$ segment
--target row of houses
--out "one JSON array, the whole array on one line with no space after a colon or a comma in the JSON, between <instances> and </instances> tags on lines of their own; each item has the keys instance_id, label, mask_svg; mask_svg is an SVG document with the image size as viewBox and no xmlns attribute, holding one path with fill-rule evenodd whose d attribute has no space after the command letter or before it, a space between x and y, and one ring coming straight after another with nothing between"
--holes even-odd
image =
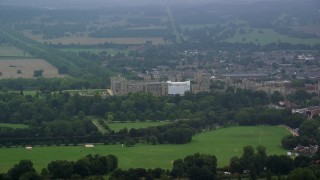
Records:
<instances>
[{"instance_id":1,"label":"row of houses","mask_svg":"<svg viewBox=\"0 0 320 180\"><path fill-rule=\"evenodd\" d=\"M169 81L165 82L159 81L129 81L126 79L122 77L118 76L119 77L112 77L111 80L111 92L113 95L120 96L126 95L130 93L143 92L151 93L152 94L157 96L161 96L174 95L178 94L182 96L187 92L191 90L191 86L190 81L178 82L173 82Z\"/></svg>"},{"instance_id":2,"label":"row of houses","mask_svg":"<svg viewBox=\"0 0 320 180\"><path fill-rule=\"evenodd\" d=\"M151 78L151 76L144 76L144 80L139 81L127 80L126 78L119 76L111 78L111 89L109 89L109 94L119 96L126 95L130 93L141 92L145 92L150 93L157 96L161 96L174 95L178 94L182 96L189 91L195 94L201 92L210 92L210 81L211 75L208 73L199 72L194 75L192 81L192 85L190 80L186 81L182 81L182 77L177 76L176 78L172 78L168 81L160 81L160 78Z\"/></svg>"},{"instance_id":3,"label":"row of houses","mask_svg":"<svg viewBox=\"0 0 320 180\"><path fill-rule=\"evenodd\" d=\"M312 117L319 116L320 114L320 106L310 106L310 107L298 109L292 109L292 113L298 113L304 115L309 118L314 118Z\"/></svg>"},{"instance_id":4,"label":"row of houses","mask_svg":"<svg viewBox=\"0 0 320 180\"><path fill-rule=\"evenodd\" d=\"M227 79L222 79L228 87L229 86L230 86L238 88L256 90L261 90L271 94L277 91L284 95L286 95L294 93L297 89L302 89L309 93L314 93L320 95L320 83L314 84L305 84L304 88L296 88L292 86L292 82L287 80L279 81L262 81L258 82L253 80L247 79L235 79L225 78Z\"/></svg>"}]
</instances>

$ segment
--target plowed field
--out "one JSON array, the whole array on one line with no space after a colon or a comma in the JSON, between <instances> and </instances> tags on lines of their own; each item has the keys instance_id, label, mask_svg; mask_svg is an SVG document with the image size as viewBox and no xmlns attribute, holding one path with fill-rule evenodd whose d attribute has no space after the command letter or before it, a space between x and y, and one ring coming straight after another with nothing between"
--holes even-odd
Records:
<instances>
[{"instance_id":1,"label":"plowed field","mask_svg":"<svg viewBox=\"0 0 320 180\"><path fill-rule=\"evenodd\" d=\"M8 59L0 60L0 79L9 78L20 78L18 77L25 78L33 78L34 72L34 71L39 70L43 70L43 77L64 77L58 73L58 69L53 66L47 62L41 59L31 58L27 58L29 59L13 59L15 60Z\"/></svg>"}]
</instances>

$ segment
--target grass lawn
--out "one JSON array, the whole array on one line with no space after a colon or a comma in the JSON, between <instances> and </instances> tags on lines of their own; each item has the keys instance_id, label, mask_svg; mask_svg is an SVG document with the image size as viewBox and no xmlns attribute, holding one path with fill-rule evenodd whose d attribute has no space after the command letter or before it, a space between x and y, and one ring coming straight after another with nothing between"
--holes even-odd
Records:
<instances>
[{"instance_id":1,"label":"grass lawn","mask_svg":"<svg viewBox=\"0 0 320 180\"><path fill-rule=\"evenodd\" d=\"M4 123L0 123L0 127L9 127L13 128L18 129L28 128L29 126L28 125L20 124L14 124Z\"/></svg>"},{"instance_id":2,"label":"grass lawn","mask_svg":"<svg viewBox=\"0 0 320 180\"><path fill-rule=\"evenodd\" d=\"M226 42L237 43L235 42L242 43L249 43L249 42L257 44L265 45L271 43L275 43L279 42L295 44L304 44L311 45L315 44L320 43L320 39L315 39L317 38L311 39L305 39L289 37L285 35L282 35L278 33L271 29L253 29L253 31L245 34L239 34L239 32L238 32L232 37L225 40Z\"/></svg>"},{"instance_id":3,"label":"grass lawn","mask_svg":"<svg viewBox=\"0 0 320 180\"><path fill-rule=\"evenodd\" d=\"M231 157L242 154L242 150L243 146L250 145L254 146L261 145L266 146L268 155L275 154L286 154L285 150L281 148L280 141L283 136L290 133L282 127L274 126L253 126L251 127L231 127L202 133L194 136L192 142L184 145L154 145L138 144L134 147L123 147L119 144L113 145L98 145L94 148L86 148L82 146L39 147L35 147L31 150L26 150L23 148L0 148L0 172L5 172L20 160L23 159L28 159L33 161L35 167L38 171L42 168L47 166L48 163L54 160L76 160L89 154L115 154L119 159L119 167L126 169L132 167L155 168L155 167L168 168L172 168L172 161L198 152L216 155L218 160L218 165L221 167L227 165Z\"/></svg>"},{"instance_id":4,"label":"grass lawn","mask_svg":"<svg viewBox=\"0 0 320 180\"><path fill-rule=\"evenodd\" d=\"M23 93L23 95L27 95L34 96L36 95L37 91L31 90L24 90ZM14 93L19 93L20 95L20 91L8 91Z\"/></svg>"},{"instance_id":5,"label":"grass lawn","mask_svg":"<svg viewBox=\"0 0 320 180\"><path fill-rule=\"evenodd\" d=\"M119 122L109 123L107 124L110 128L116 132L117 132L121 129L126 128L129 130L133 128L137 129L140 128L144 128L154 126L158 126L168 124L172 122L166 121L157 121L155 122L151 121L143 122L139 121L137 122Z\"/></svg>"}]
</instances>

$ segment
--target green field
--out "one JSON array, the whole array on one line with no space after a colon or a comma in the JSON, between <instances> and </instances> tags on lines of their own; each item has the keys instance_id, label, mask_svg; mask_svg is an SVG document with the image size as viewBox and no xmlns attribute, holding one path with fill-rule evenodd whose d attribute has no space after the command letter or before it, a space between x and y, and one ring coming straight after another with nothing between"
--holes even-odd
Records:
<instances>
[{"instance_id":1,"label":"green field","mask_svg":"<svg viewBox=\"0 0 320 180\"><path fill-rule=\"evenodd\" d=\"M24 90L23 93L23 95L27 95L34 96L37 94L37 91L31 90ZM22 92L18 91L8 91L11 93L19 93L19 94Z\"/></svg>"},{"instance_id":2,"label":"green field","mask_svg":"<svg viewBox=\"0 0 320 180\"><path fill-rule=\"evenodd\" d=\"M106 89L87 89L85 90L65 90L62 92L67 92L71 95L79 94L81 96L93 96L98 94L102 96L106 96L107 94Z\"/></svg>"},{"instance_id":3,"label":"green field","mask_svg":"<svg viewBox=\"0 0 320 180\"><path fill-rule=\"evenodd\" d=\"M125 128L129 129L128 130L133 128L137 129L140 128L144 128L154 126L158 126L168 124L172 122L166 121L155 121L157 122L148 121L146 122L122 122L124 123L119 122L113 123L109 123L107 124L110 128L111 129L117 132L121 129Z\"/></svg>"},{"instance_id":4,"label":"green field","mask_svg":"<svg viewBox=\"0 0 320 180\"><path fill-rule=\"evenodd\" d=\"M4 45L0 45L0 57L29 57L31 56L27 53L21 50L14 47L15 46Z\"/></svg>"},{"instance_id":5,"label":"green field","mask_svg":"<svg viewBox=\"0 0 320 180\"><path fill-rule=\"evenodd\" d=\"M314 39L316 38L310 39L305 39L289 37L285 35L282 35L278 33L271 29L253 29L253 31L245 34L239 34L239 32L238 32L232 37L225 40L226 42L235 43L252 43L264 45L271 43L276 43L278 42L296 44L304 44L311 45L315 44L320 43L320 39Z\"/></svg>"},{"instance_id":6,"label":"green field","mask_svg":"<svg viewBox=\"0 0 320 180\"><path fill-rule=\"evenodd\" d=\"M18 129L28 128L29 126L28 125L20 124L14 124L4 123L0 123L0 127L8 127Z\"/></svg>"},{"instance_id":7,"label":"green field","mask_svg":"<svg viewBox=\"0 0 320 180\"><path fill-rule=\"evenodd\" d=\"M290 133L282 127L272 126L255 126L251 127L231 127L202 133L194 136L192 142L184 145L154 145L138 144L134 147L123 147L119 144L113 145L98 145L94 148L89 149L82 146L40 147L35 147L31 150L26 150L23 148L0 148L0 172L4 172L6 171L21 159L28 159L33 161L34 165L38 171L42 168L47 166L47 164L53 160L76 160L88 154L115 154L119 159L119 167L126 169L132 167L154 168L156 167L167 168L171 168L173 160L187 156L197 152L217 155L218 161L218 165L221 167L227 165L230 158L236 155L240 156L242 153L242 147L248 145L256 146L259 145L264 145L267 149L268 154L286 154L285 150L281 148L280 141L283 136Z\"/></svg>"},{"instance_id":8,"label":"green field","mask_svg":"<svg viewBox=\"0 0 320 180\"><path fill-rule=\"evenodd\" d=\"M206 28L211 27L212 27L216 24L181 24L180 26L179 24L179 28L183 30L189 29L190 30L194 30Z\"/></svg>"}]
</instances>

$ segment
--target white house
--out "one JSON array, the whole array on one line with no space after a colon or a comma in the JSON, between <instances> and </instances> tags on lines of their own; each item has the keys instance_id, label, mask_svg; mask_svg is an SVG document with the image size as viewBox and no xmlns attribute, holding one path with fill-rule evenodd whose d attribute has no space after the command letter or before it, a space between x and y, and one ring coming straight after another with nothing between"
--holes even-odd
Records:
<instances>
[{"instance_id":1,"label":"white house","mask_svg":"<svg viewBox=\"0 0 320 180\"><path fill-rule=\"evenodd\" d=\"M175 82L167 81L168 89L168 95L176 95L178 94L182 96L186 93L184 92L190 91L190 81L180 82Z\"/></svg>"}]
</instances>

